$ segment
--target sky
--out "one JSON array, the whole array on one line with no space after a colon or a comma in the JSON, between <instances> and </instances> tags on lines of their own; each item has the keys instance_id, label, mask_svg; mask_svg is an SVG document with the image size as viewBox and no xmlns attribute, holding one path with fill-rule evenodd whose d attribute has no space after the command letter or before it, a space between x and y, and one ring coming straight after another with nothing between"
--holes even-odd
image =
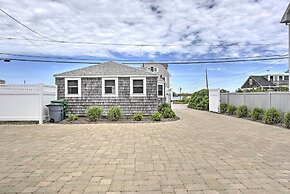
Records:
<instances>
[{"instance_id":1,"label":"sky","mask_svg":"<svg viewBox=\"0 0 290 194\"><path fill-rule=\"evenodd\" d=\"M108 60L148 60L152 61L165 60L199 60L227 58L261 57L288 54L288 27L280 23L281 18L288 4L288 0L148 0L88 0L84 1L74 0L0 0L0 8L34 31L29 30L0 11L0 54L0 58L44 59L53 60L60 57L65 58L87 59L107 61ZM172 76L172 89L178 93L181 86L183 92L192 92L205 87L205 69L208 69L209 88L222 88L232 91L240 87L249 75L255 75L271 73L284 73L288 68L287 59L271 61L255 62L200 64L169 64L169 70ZM23 62L11 60L9 63L0 61L0 78L10 83L37 83L54 84L53 74L87 66L89 64L67 64L55 63ZM6 55L2 53L25 55L32 55L41 56L42 58ZM66 42L55 42L54 40Z\"/></svg>"}]
</instances>

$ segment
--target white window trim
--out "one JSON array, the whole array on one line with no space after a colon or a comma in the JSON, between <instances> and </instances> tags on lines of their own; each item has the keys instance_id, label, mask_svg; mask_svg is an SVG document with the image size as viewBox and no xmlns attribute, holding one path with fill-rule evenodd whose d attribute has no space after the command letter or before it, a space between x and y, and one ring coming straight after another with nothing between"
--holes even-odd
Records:
<instances>
[{"instance_id":1,"label":"white window trim","mask_svg":"<svg viewBox=\"0 0 290 194\"><path fill-rule=\"evenodd\" d=\"M136 77L132 78L131 76L130 81L130 96L133 97L145 97L146 95L147 88L146 85L146 77L138 77L140 78ZM143 80L143 94L133 94L133 80Z\"/></svg>"},{"instance_id":2,"label":"white window trim","mask_svg":"<svg viewBox=\"0 0 290 194\"><path fill-rule=\"evenodd\" d=\"M102 97L118 97L118 84L119 86L118 78L102 78ZM105 94L105 81L107 80L114 80L115 82L115 94Z\"/></svg>"},{"instance_id":3,"label":"white window trim","mask_svg":"<svg viewBox=\"0 0 290 194\"><path fill-rule=\"evenodd\" d=\"M159 98L161 98L165 97L165 88L164 84L158 83L157 88L157 94ZM162 94L160 97L158 89L159 85L163 85L162 86L163 91L162 89Z\"/></svg>"},{"instance_id":4,"label":"white window trim","mask_svg":"<svg viewBox=\"0 0 290 194\"><path fill-rule=\"evenodd\" d=\"M81 78L65 78L65 97L81 97ZM78 94L68 94L68 81L70 80L77 80L78 82Z\"/></svg>"}]
</instances>

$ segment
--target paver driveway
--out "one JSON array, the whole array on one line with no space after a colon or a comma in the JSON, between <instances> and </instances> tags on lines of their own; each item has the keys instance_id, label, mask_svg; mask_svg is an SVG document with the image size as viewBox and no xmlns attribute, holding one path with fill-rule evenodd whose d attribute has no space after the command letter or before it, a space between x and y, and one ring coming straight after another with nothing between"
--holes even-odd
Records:
<instances>
[{"instance_id":1,"label":"paver driveway","mask_svg":"<svg viewBox=\"0 0 290 194\"><path fill-rule=\"evenodd\" d=\"M144 124L119 124L83 125L46 125L0 126L0 193L31 192L44 193L80 193L84 192L91 193L138 193L237 193L241 192L250 193L288 193L290 186L290 131L285 129L220 115L188 109L183 109L179 107L175 110L182 119L176 122Z\"/></svg>"}]
</instances>

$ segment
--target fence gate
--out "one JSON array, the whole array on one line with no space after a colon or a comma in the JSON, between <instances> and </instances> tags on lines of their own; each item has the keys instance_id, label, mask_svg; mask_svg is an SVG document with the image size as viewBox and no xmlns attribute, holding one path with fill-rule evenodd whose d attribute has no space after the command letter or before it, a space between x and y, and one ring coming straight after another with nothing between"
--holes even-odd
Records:
<instances>
[{"instance_id":1,"label":"fence gate","mask_svg":"<svg viewBox=\"0 0 290 194\"><path fill-rule=\"evenodd\" d=\"M220 112L219 108L220 110L220 89L209 89L209 111L218 113Z\"/></svg>"}]
</instances>

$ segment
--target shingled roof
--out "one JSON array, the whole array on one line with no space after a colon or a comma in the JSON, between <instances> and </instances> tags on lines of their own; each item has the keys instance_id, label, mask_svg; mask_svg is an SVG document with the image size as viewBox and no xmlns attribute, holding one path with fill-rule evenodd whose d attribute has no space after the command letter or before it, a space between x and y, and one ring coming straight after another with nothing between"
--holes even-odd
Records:
<instances>
[{"instance_id":1,"label":"shingled roof","mask_svg":"<svg viewBox=\"0 0 290 194\"><path fill-rule=\"evenodd\" d=\"M62 73L56 74L53 76L58 77L84 77L89 76L87 77L94 76L109 76L107 77L114 76L158 76L141 68L136 68L110 61L111 62L107 62L100 64L91 66Z\"/></svg>"},{"instance_id":2,"label":"shingled roof","mask_svg":"<svg viewBox=\"0 0 290 194\"><path fill-rule=\"evenodd\" d=\"M246 87L246 83L247 83L249 79L253 79L259 86L260 84L260 87L275 87L276 85L270 81L269 81L264 77L266 76L261 76L251 75L253 76L249 76L249 77L242 86L241 88L248 88Z\"/></svg>"},{"instance_id":3,"label":"shingled roof","mask_svg":"<svg viewBox=\"0 0 290 194\"><path fill-rule=\"evenodd\" d=\"M276 86L276 85L269 81L263 76L250 76L251 78L255 80L259 85L260 83L260 86Z\"/></svg>"}]
</instances>

